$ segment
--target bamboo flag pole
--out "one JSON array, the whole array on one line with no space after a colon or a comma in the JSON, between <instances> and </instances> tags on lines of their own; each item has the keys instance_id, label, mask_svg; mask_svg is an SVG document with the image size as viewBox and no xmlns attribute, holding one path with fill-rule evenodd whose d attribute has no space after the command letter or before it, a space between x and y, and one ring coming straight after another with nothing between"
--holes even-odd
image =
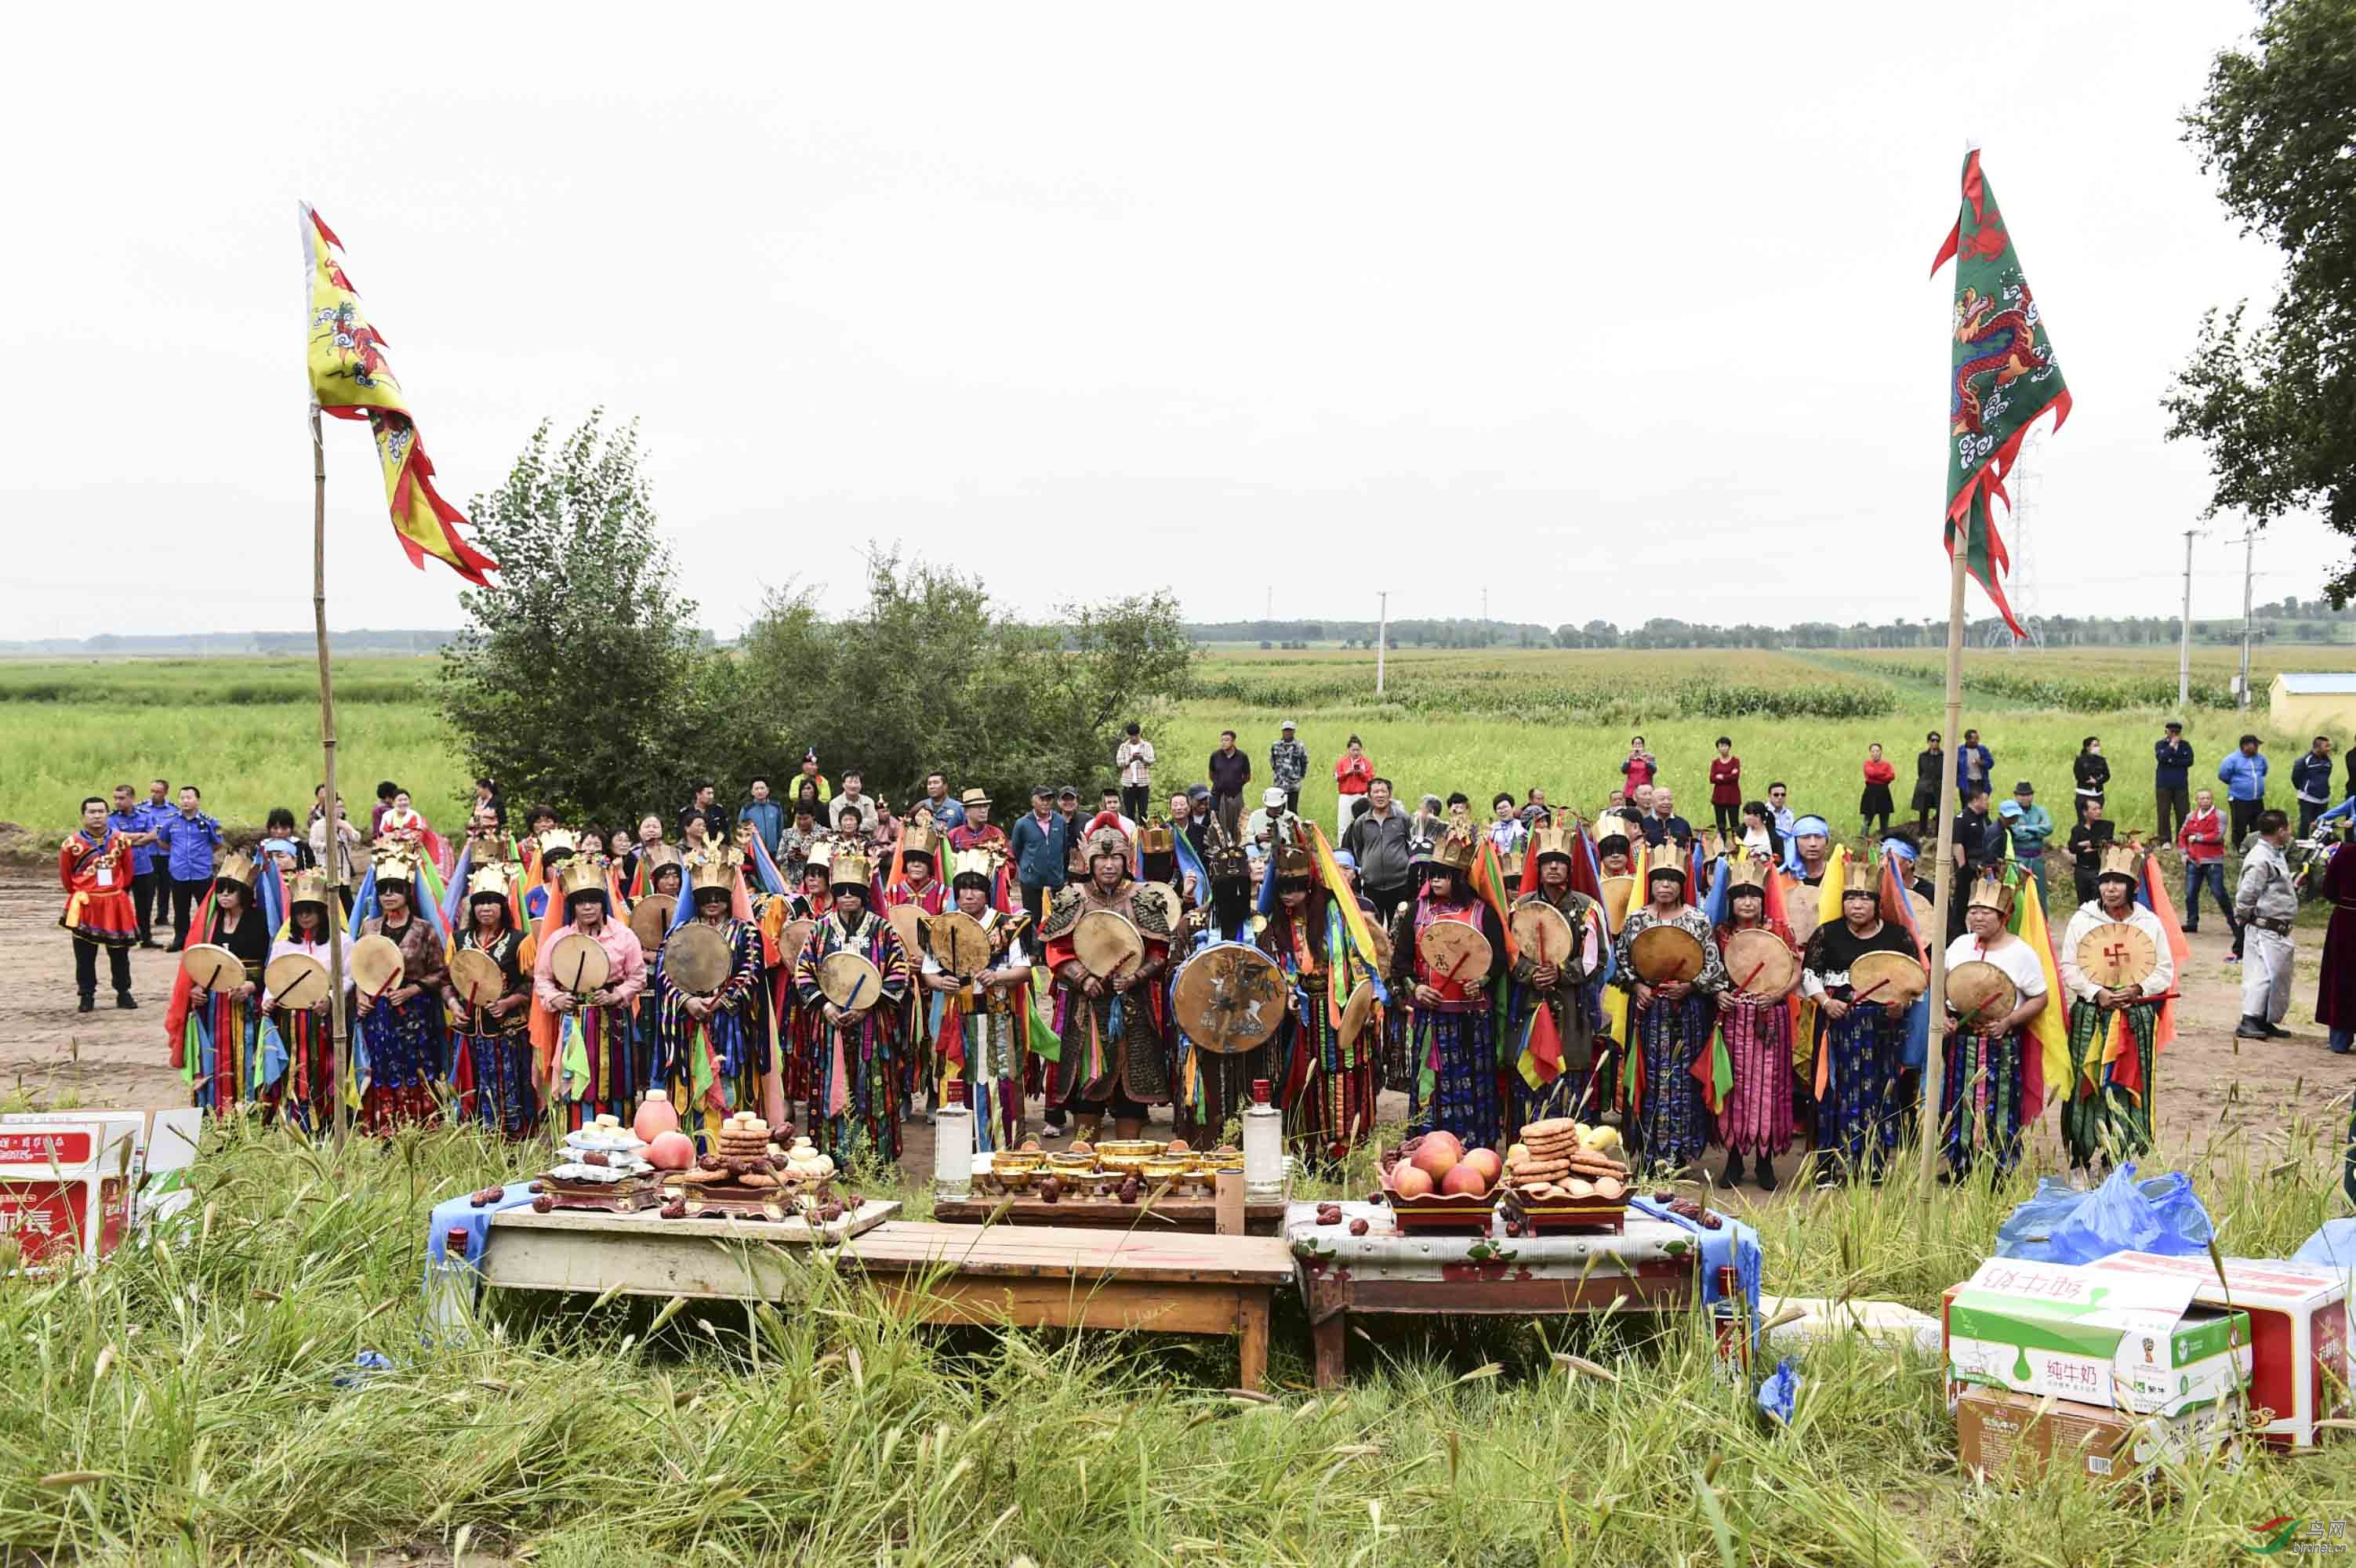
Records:
<instances>
[{"instance_id":1,"label":"bamboo flag pole","mask_svg":"<svg viewBox=\"0 0 2356 1568\"><path fill-rule=\"evenodd\" d=\"M337 743L327 613L325 565L326 516L326 475L321 413L316 397L310 404L309 420L314 453L315 507L314 601L326 792L325 840L330 885L340 890L347 875L337 762ZM339 896L327 913L333 1106L336 1144L340 1151L348 1145L350 1129L344 1106L353 1086L353 1059L346 1014L343 956L344 914Z\"/></svg>"},{"instance_id":2,"label":"bamboo flag pole","mask_svg":"<svg viewBox=\"0 0 2356 1568\"><path fill-rule=\"evenodd\" d=\"M1926 1204L1934 1189L1939 1152L1944 1143L1941 1112L1945 1012L1948 914L1955 892L1954 857L1954 811L1947 805L1959 738L1965 570L1970 519L1968 508L1958 520L1953 539L1943 729L1943 773L1938 790L1940 807L1932 923L1927 1054L1922 1076L1922 1112L1919 1121L1922 1196Z\"/></svg>"}]
</instances>

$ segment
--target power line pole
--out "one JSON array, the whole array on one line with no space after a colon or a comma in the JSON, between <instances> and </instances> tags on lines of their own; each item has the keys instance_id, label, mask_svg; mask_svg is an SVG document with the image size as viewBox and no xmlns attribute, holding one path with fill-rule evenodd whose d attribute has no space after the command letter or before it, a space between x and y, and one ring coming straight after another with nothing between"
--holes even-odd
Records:
<instances>
[{"instance_id":1,"label":"power line pole","mask_svg":"<svg viewBox=\"0 0 2356 1568\"><path fill-rule=\"evenodd\" d=\"M2191 628L2191 579L2194 539L2198 530L2186 530L2186 535L2182 622L2179 652L2179 677L2178 703L2179 713L2189 703L2189 676Z\"/></svg>"},{"instance_id":2,"label":"power line pole","mask_svg":"<svg viewBox=\"0 0 2356 1568\"><path fill-rule=\"evenodd\" d=\"M2240 667L2239 707L2246 712L2250 702L2249 678L2252 630L2254 524L2245 534L2244 610Z\"/></svg>"},{"instance_id":3,"label":"power line pole","mask_svg":"<svg viewBox=\"0 0 2356 1568\"><path fill-rule=\"evenodd\" d=\"M1379 608L1377 654L1376 696L1384 694L1385 685L1387 615L1387 592L1378 592Z\"/></svg>"}]
</instances>

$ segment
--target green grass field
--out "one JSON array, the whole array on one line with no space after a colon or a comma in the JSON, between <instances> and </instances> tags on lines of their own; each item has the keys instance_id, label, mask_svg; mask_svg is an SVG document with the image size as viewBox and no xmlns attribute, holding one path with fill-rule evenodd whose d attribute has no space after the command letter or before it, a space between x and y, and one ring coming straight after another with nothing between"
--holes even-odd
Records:
<instances>
[{"instance_id":1,"label":"green grass field","mask_svg":"<svg viewBox=\"0 0 2356 1568\"><path fill-rule=\"evenodd\" d=\"M1697 1324L1398 1323L1354 1343L1350 1387L1313 1395L1299 1303L1280 1302L1273 1405L1231 1398L1235 1352L1227 1342L918 1330L888 1316L823 1264L754 1312L680 1303L518 1313L494 1335L453 1341L428 1333L418 1287L426 1205L535 1165L467 1133L414 1134L342 1156L229 1129L199 1163L193 1232L81 1278L0 1280L0 1545L29 1556L124 1563L348 1562L390 1548L444 1562L483 1552L556 1568L661 1563L1161 1564L1974 1564L1977 1568L2205 1564L2238 1559L2254 1522L2356 1510L2356 1444L2306 1457L2169 1469L2115 1489L2057 1478L1985 1487L1958 1474L1938 1367L1924 1358L1843 1340L1808 1352L1795 1424L1774 1428L1719 1373ZM1318 766L1303 807L1332 822L1331 758L1354 729L1405 791L1528 788L1590 807L1611 788L1630 731L1641 726L1695 816L1711 737L1731 733L1760 790L1772 774L1847 829L1866 742L1882 739L1902 769L1937 714L1936 667L1911 654L1398 654L1377 703L1369 656L1237 652L1205 661L1211 691L1156 722L1165 782L1194 779L1219 728L1233 724L1261 767L1280 718L1297 718ZM242 660L0 665L0 817L63 829L80 793L158 772L207 784L209 804L232 822L306 800L318 767L308 664ZM1973 1267L2033 1179L1922 1193L1911 1165L1887 1187L1789 1198L1758 1211L1771 1292L1897 1300L1924 1310ZM2338 1190L2339 1127L2305 1123L2283 1105L2265 1137L2169 1150L2149 1167L2190 1169L2231 1253L2281 1256L2347 1205ZM426 699L427 661L359 660L348 670L340 716L356 807L380 776L400 778L439 821L455 811L467 782ZM2081 734L2104 733L2131 779L2163 713L2158 705L2083 714L1993 695L1967 707L2008 779L2024 773L2058 798ZM2040 656L2070 679L2144 678L2143 658ZM2231 713L2189 715L2204 759L2241 726ZM341 1384L362 1349L390 1357L390 1373ZM1873 710L1845 717L1798 711L1828 701ZM1564 1369L1558 1352L1593 1359L1607 1378Z\"/></svg>"},{"instance_id":2,"label":"green grass field","mask_svg":"<svg viewBox=\"0 0 2356 1568\"><path fill-rule=\"evenodd\" d=\"M1708 816L1705 767L1717 735L1732 736L1754 799L1777 777L1790 783L1794 806L1825 811L1840 832L1852 833L1867 745L1879 740L1899 768L1898 804L1904 808L1922 734L1941 723L1938 652L1395 650L1377 700L1370 651L1332 650L1208 653L1200 664L1198 693L1154 724L1162 784L1198 779L1221 728L1236 727L1261 778L1280 720L1295 718L1313 762L1302 809L1333 823L1331 764L1352 732L1406 796L1463 789L1484 815L1490 794L1542 786L1553 800L1593 811L1615 784L1631 734L1644 734L1687 816ZM305 811L320 772L314 665L305 660L0 661L0 816L36 831L34 842L69 830L81 796L157 776L201 784L208 809L230 824L258 825L273 805ZM2175 650L2155 648L1969 653L1965 718L1993 749L2000 786L2027 777L2051 802L2068 794L2071 762L2084 734L2103 735L2117 774L2113 815L2132 826L2150 811L2145 757L2174 704ZM347 802L362 811L380 779L401 781L437 827L456 818L472 785L431 702L433 660L377 657L337 665L339 763ZM2229 710L2194 705L2184 713L2205 776L2246 721ZM2257 685L2283 668L2356 668L2356 648L2259 648L2253 662ZM2195 680L2219 688L2236 665L2231 650L2196 649ZM2247 718L2283 767L2307 737L2271 734L2262 699ZM1088 791L1111 779L1109 757L1102 779L1070 780Z\"/></svg>"},{"instance_id":3,"label":"green grass field","mask_svg":"<svg viewBox=\"0 0 2356 1568\"><path fill-rule=\"evenodd\" d=\"M574 1568L648 1563L1215 1564L1973 1564L1979 1568L2132 1568L2235 1561L2258 1520L2342 1516L2356 1495L2356 1445L2342 1441L2310 1457L2166 1467L2116 1488L2053 1478L1985 1488L1958 1473L1936 1359L1847 1339L1807 1351L1794 1424L1775 1427L1719 1374L1698 1320L1558 1324L1376 1322L1343 1391L1312 1392L1303 1311L1280 1295L1270 1404L1236 1399L1233 1341L916 1329L878 1309L819 1257L775 1303L745 1310L690 1301L516 1312L493 1334L454 1339L430 1332L418 1289L427 1203L535 1168L470 1133L414 1134L343 1156L230 1131L198 1162L192 1231L177 1244L134 1251L86 1279L0 1278L0 1542L41 1560L133 1564L361 1562L372 1548ZM1935 1313L1939 1290L1971 1270L2029 1181L1920 1193L1910 1174L1758 1211L1771 1292L1901 1301ZM2290 1123L2286 1148L2183 1151L2233 1253L2281 1254L2340 1208L2332 1131ZM347 1387L356 1355L373 1349L392 1368ZM1592 1360L1602 1377L1563 1367L1558 1353Z\"/></svg>"}]
</instances>

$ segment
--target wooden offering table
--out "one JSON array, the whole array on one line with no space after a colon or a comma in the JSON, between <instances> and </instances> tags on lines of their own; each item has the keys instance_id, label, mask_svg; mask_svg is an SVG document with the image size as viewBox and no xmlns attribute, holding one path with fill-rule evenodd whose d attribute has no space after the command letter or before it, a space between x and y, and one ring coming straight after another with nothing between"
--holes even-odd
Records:
<instances>
[{"instance_id":1,"label":"wooden offering table","mask_svg":"<svg viewBox=\"0 0 2356 1568\"><path fill-rule=\"evenodd\" d=\"M1698 1249L1690 1230L1630 1209L1623 1234L1580 1233L1509 1237L1494 1219L1488 1234L1403 1233L1386 1205L1344 1201L1340 1224L1319 1226L1315 1203L1293 1203L1286 1222L1286 1242L1298 1263L1300 1286L1312 1319L1317 1387L1332 1387L1344 1378L1347 1324L1351 1314L1517 1316L1537 1316L1607 1311L1655 1312L1685 1309L1700 1301ZM1368 1234L1351 1235L1352 1219L1367 1220Z\"/></svg>"},{"instance_id":2,"label":"wooden offering table","mask_svg":"<svg viewBox=\"0 0 2356 1568\"><path fill-rule=\"evenodd\" d=\"M898 1204L873 1202L830 1226L729 1219L664 1219L652 1210L629 1215L511 1209L492 1217L479 1263L485 1285L504 1289L737 1300L776 1299L789 1293L795 1267L827 1261L861 1274L894 1305L926 1322L1231 1335L1238 1337L1241 1383L1255 1387L1265 1378L1273 1294L1296 1280L1291 1251L1281 1238L1005 1224L984 1226L891 1221Z\"/></svg>"},{"instance_id":3,"label":"wooden offering table","mask_svg":"<svg viewBox=\"0 0 2356 1568\"><path fill-rule=\"evenodd\" d=\"M837 1242L886 1223L901 1206L895 1202L872 1201L833 1222L815 1227L798 1218L777 1221L698 1218L666 1220L652 1208L626 1215L562 1210L542 1214L522 1207L492 1216L479 1264L485 1284L494 1287L599 1295L618 1286L621 1294L698 1299L772 1299L781 1294L796 1257L814 1245Z\"/></svg>"},{"instance_id":4,"label":"wooden offering table","mask_svg":"<svg viewBox=\"0 0 2356 1568\"><path fill-rule=\"evenodd\" d=\"M946 1223L1019 1225L1128 1230L1139 1235L1211 1234L1217 1231L1216 1203L1213 1197L1163 1198L1130 1204L1103 1199L1064 1199L1053 1205L1030 1196L977 1197L965 1199L935 1201L934 1219ZM1280 1236L1288 1205L1281 1198L1244 1204L1244 1233L1255 1236Z\"/></svg>"},{"instance_id":5,"label":"wooden offering table","mask_svg":"<svg viewBox=\"0 0 2356 1568\"><path fill-rule=\"evenodd\" d=\"M1242 1386L1258 1387L1266 1374L1273 1292L1294 1282L1293 1259L1286 1242L1276 1237L1162 1234L1098 1229L898 1222L858 1237L843 1249L845 1266L857 1265L894 1304L929 1322L1128 1329L1237 1337Z\"/></svg>"}]
</instances>

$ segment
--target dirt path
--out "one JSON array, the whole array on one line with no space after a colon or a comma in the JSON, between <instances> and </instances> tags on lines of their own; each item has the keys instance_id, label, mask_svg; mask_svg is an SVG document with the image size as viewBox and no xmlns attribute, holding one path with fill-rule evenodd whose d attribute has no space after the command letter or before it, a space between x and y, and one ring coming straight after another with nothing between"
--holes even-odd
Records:
<instances>
[{"instance_id":1,"label":"dirt path","mask_svg":"<svg viewBox=\"0 0 2356 1568\"><path fill-rule=\"evenodd\" d=\"M0 868L0 971L15 982L0 993L0 1091L21 1090L41 1101L133 1108L160 1107L184 1102L180 1078L168 1067L162 1025L177 960L160 950L132 953L137 1012L116 1012L102 989L99 1011L85 1016L75 1012L70 941L54 924L60 900L54 882L25 868ZM2179 1037L2161 1060L2159 1109L2164 1145L2252 1128L2262 1132L2284 1125L2296 1113L2344 1124L2347 1095L2356 1084L2356 1056L2331 1056L2312 1016L2321 931L2303 929L2289 1026L2298 1038L2262 1045L2233 1039L2239 1004L2239 969L2224 961L2229 940L2213 923L2191 938L2193 955L2182 982ZM911 1125L903 1164L913 1173L931 1172L930 1129ZM1386 1093L1382 1109L1387 1120L1404 1120L1406 1098Z\"/></svg>"}]
</instances>

